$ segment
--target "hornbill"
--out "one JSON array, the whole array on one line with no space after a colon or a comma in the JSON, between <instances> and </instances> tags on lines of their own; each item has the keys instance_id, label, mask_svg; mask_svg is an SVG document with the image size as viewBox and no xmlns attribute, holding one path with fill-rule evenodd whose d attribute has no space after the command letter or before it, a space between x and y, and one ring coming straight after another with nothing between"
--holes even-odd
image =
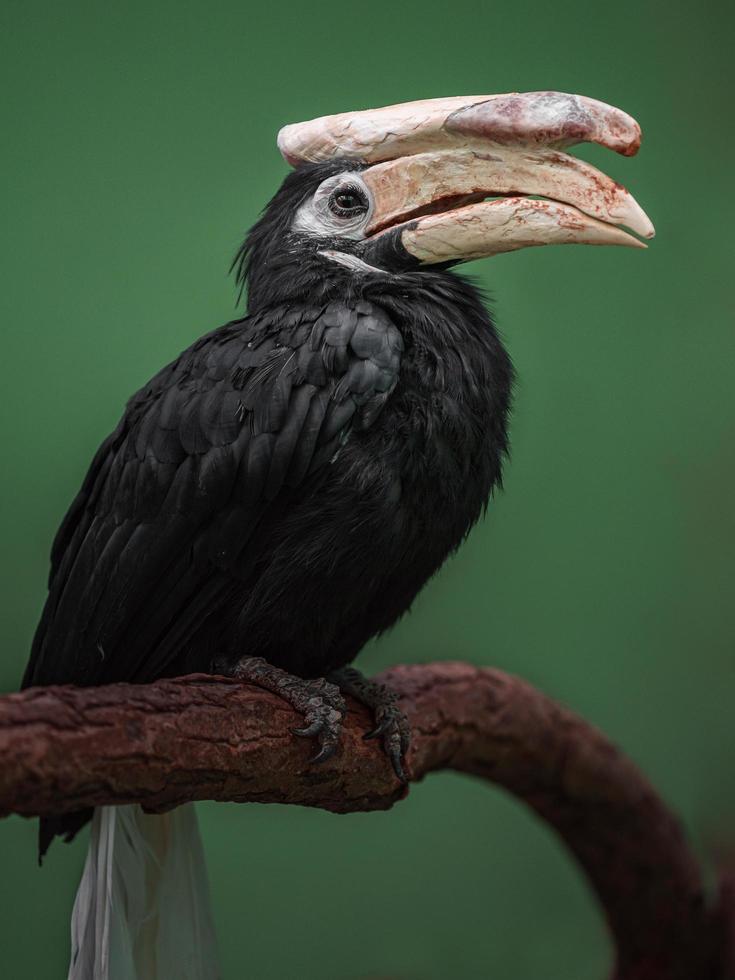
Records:
<instances>
[{"instance_id":1,"label":"hornbill","mask_svg":"<svg viewBox=\"0 0 735 980\"><path fill-rule=\"evenodd\" d=\"M284 127L277 138L281 153L293 169L246 238L234 262L241 286L247 289L247 314L197 340L132 397L116 430L103 442L53 544L49 591L22 685L139 682L196 671L226 672L271 689L287 699L306 719L296 734L317 739L316 763L336 750L346 691L373 707L378 735L400 779L409 733L392 696L348 666L368 640L391 627L479 518L502 477L513 376L511 363L477 289L452 270L459 262L554 242L639 246L654 234L652 223L625 188L563 149L576 142L593 141L629 157L640 147L640 129L631 116L593 99L552 92L533 93L434 99L332 116ZM41 820L41 854L56 834L71 837L92 814L84 812ZM98 863L106 834L103 813L92 837Z\"/></svg>"}]
</instances>

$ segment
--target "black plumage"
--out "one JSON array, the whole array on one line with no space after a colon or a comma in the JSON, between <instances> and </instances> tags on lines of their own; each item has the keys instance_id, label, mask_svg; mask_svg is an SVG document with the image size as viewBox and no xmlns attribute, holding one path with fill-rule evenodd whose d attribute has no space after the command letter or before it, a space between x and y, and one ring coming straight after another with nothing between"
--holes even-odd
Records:
<instances>
[{"instance_id":1,"label":"black plumage","mask_svg":"<svg viewBox=\"0 0 735 980\"><path fill-rule=\"evenodd\" d=\"M131 398L116 430L103 442L53 544L48 596L22 684L136 682L211 668L214 660L253 655L305 677L320 676L353 660L368 639L390 627L477 520L501 477L512 376L510 363L476 289L449 269L385 268L357 273L321 254L336 243L344 254L357 254L359 242L322 240L292 231L293 214L325 177L355 167L340 161L299 167L286 181L248 237L237 259L238 278L248 287L248 314L199 339Z\"/></svg>"}]
</instances>

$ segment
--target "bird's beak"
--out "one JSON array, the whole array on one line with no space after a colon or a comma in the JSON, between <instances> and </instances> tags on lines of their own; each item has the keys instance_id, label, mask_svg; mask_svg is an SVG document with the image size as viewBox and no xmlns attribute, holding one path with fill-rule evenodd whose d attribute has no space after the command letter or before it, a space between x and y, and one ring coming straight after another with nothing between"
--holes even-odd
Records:
<instances>
[{"instance_id":1,"label":"bird's beak","mask_svg":"<svg viewBox=\"0 0 735 980\"><path fill-rule=\"evenodd\" d=\"M629 192L592 166L563 152L561 148L583 141L596 142L628 157L638 152L641 128L629 115L596 100L553 92L429 100L362 112L341 114L285 127L279 135L279 147L289 162L346 157L373 163L360 173L373 198L365 255L378 263L387 250L396 258L402 252L415 263L429 265L480 258L533 245L570 243L627 245L644 249L644 243L619 226L624 226L643 238L653 238L654 226Z\"/></svg>"}]
</instances>

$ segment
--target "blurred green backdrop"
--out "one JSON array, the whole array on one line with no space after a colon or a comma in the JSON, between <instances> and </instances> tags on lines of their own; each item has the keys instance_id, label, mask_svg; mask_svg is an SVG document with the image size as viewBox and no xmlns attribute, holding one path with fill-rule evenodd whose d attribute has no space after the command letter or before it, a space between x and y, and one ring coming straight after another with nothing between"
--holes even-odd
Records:
<instances>
[{"instance_id":1,"label":"blurred green backdrop","mask_svg":"<svg viewBox=\"0 0 735 980\"><path fill-rule=\"evenodd\" d=\"M735 411L733 404L732 4L708 2L532 3L521 0L284 4L193 2L58 3L4 0L2 22L4 210L2 313L2 691L18 684L42 600L50 540L97 444L113 425L127 396L192 339L234 315L234 289L226 273L233 250L287 170L275 150L275 133L283 123L336 111L430 96L550 88L592 95L623 107L641 120L646 137L641 155L632 162L589 147L580 153L629 185L657 224L658 236L647 253L610 249L538 249L477 264L469 270L487 287L520 375L506 490L459 554L426 589L411 616L361 658L368 672L396 662L459 657L519 673L600 725L639 762L682 816L703 857L716 839L735 841L733 514ZM465 778L434 776L391 813L342 817L292 808L207 805L200 807L226 978L481 978L583 980L604 975L610 952L605 931L586 884L551 834L511 799ZM65 976L70 908L87 841L55 848L42 872L35 865L35 824L12 818L1 825L0 944L4 977L50 980Z\"/></svg>"}]
</instances>

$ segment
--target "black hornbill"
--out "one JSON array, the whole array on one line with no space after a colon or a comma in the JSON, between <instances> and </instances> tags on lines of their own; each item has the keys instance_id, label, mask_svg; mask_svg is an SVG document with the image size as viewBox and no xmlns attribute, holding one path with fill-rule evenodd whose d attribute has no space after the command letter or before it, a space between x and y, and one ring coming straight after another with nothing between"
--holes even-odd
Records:
<instances>
[{"instance_id":1,"label":"black hornbill","mask_svg":"<svg viewBox=\"0 0 735 980\"><path fill-rule=\"evenodd\" d=\"M630 116L589 98L545 93L434 100L318 119L282 129L278 146L294 168L248 235L236 259L238 280L247 288L247 314L197 340L130 399L117 429L103 442L53 544L49 592L22 684L140 682L196 671L229 672L278 691L306 715L300 734L317 737L320 759L335 750L344 703L339 690L355 693L374 708L379 733L399 775L409 733L390 696L348 667L368 639L391 627L477 520L501 478L514 371L477 289L451 269L461 261L534 245L570 242L643 246L619 225L651 238L653 226L626 189L560 148L587 139L631 156L638 148L640 131ZM72 837L89 813L43 821L41 849L58 833Z\"/></svg>"}]
</instances>

